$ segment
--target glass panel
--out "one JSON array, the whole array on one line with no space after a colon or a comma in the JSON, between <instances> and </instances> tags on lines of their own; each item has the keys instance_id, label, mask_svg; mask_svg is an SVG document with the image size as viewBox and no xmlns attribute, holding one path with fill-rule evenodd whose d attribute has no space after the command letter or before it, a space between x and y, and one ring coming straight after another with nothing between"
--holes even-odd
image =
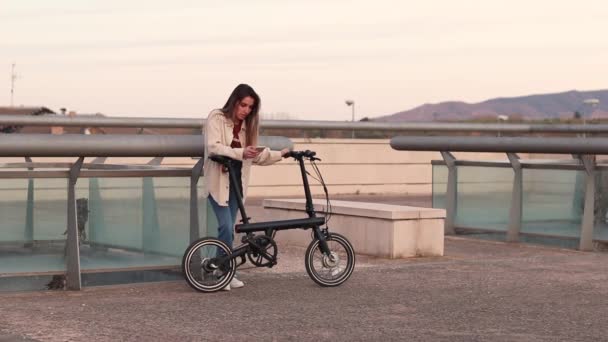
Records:
<instances>
[{"instance_id":1,"label":"glass panel","mask_svg":"<svg viewBox=\"0 0 608 342\"><path fill-rule=\"evenodd\" d=\"M183 253L190 242L190 178L145 177L147 178L102 178L80 179L77 185L77 198L88 198L88 223L85 227L87 237L81 245L81 268L88 273L82 277L85 286L113 283L173 279L178 275L165 270L179 267ZM103 271L104 275L96 274Z\"/></svg>"},{"instance_id":2,"label":"glass panel","mask_svg":"<svg viewBox=\"0 0 608 342\"><path fill-rule=\"evenodd\" d=\"M534 169L523 169L522 228L520 241L550 244L565 247L578 247L578 242L584 206L585 186L585 171ZM504 240L508 226L513 176L513 171L509 168L476 167L458 166L457 203L456 226L497 230L497 234L486 234L485 238ZM596 177L596 189L594 217L594 240L608 243L608 187L608 170L598 169ZM443 165L433 165L433 208L446 208L445 195L447 188L448 168Z\"/></svg>"},{"instance_id":3,"label":"glass panel","mask_svg":"<svg viewBox=\"0 0 608 342\"><path fill-rule=\"evenodd\" d=\"M602 169L598 169L597 171L595 199L595 226L593 230L593 238L599 241L606 243L608 242L608 170Z\"/></svg>"},{"instance_id":4,"label":"glass panel","mask_svg":"<svg viewBox=\"0 0 608 342\"><path fill-rule=\"evenodd\" d=\"M522 201L522 232L562 237L580 238L580 228L584 204L585 176L585 171L561 170L547 170L523 169L523 185L524 193Z\"/></svg>"},{"instance_id":5,"label":"glass panel","mask_svg":"<svg viewBox=\"0 0 608 342\"><path fill-rule=\"evenodd\" d=\"M93 247L105 248L112 247L142 251L142 178L92 178L90 179L80 179L77 184L77 198L88 198L88 225L86 225L88 243Z\"/></svg>"},{"instance_id":6,"label":"glass panel","mask_svg":"<svg viewBox=\"0 0 608 342\"><path fill-rule=\"evenodd\" d=\"M67 231L67 191L68 183L67 179L33 179L35 185L34 190L34 240L50 241L57 240L65 240Z\"/></svg>"},{"instance_id":7,"label":"glass panel","mask_svg":"<svg viewBox=\"0 0 608 342\"><path fill-rule=\"evenodd\" d=\"M445 198L447 190L448 172L447 166L443 165L432 165L432 207L446 209L446 205Z\"/></svg>"},{"instance_id":8,"label":"glass panel","mask_svg":"<svg viewBox=\"0 0 608 342\"><path fill-rule=\"evenodd\" d=\"M33 240L31 225L29 229L26 229L26 220L28 215L27 210L28 180L22 179L0 179L0 218L0 243L5 242L14 242L18 241L23 242L27 241L30 242ZM30 223L34 216L30 213Z\"/></svg>"},{"instance_id":9,"label":"glass panel","mask_svg":"<svg viewBox=\"0 0 608 342\"><path fill-rule=\"evenodd\" d=\"M179 267L183 253L190 242L190 177L175 178L157 177L153 178L117 178L79 179L76 186L77 223L80 239L80 260L84 286L176 279L181 279ZM38 290L57 285L61 287L65 285L65 250L67 219L67 179L0 179L0 214L3 219L0 223L0 273L11 276L0 277L0 291ZM198 185L200 231L195 236L217 236L217 224L211 208L203 196L202 178Z\"/></svg>"},{"instance_id":10,"label":"glass panel","mask_svg":"<svg viewBox=\"0 0 608 342\"><path fill-rule=\"evenodd\" d=\"M511 168L487 167L457 166L457 195L455 225L458 226L490 229L502 231L506 231L508 226L512 187L514 173Z\"/></svg>"},{"instance_id":11,"label":"glass panel","mask_svg":"<svg viewBox=\"0 0 608 342\"><path fill-rule=\"evenodd\" d=\"M602 169L597 169L595 207L595 216L594 239L604 242L608 242L608 170Z\"/></svg>"},{"instance_id":12,"label":"glass panel","mask_svg":"<svg viewBox=\"0 0 608 342\"><path fill-rule=\"evenodd\" d=\"M11 275L0 277L0 291L31 290L42 290L50 280L53 274L62 274L66 270L64 253L65 253L67 198L67 180L63 179L0 179L0 250L0 274Z\"/></svg>"}]
</instances>

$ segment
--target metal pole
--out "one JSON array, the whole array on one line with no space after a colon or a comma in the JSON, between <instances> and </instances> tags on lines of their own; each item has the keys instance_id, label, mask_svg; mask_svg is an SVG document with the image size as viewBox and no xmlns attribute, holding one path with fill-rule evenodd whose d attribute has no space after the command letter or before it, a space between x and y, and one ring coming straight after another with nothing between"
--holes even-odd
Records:
<instances>
[{"instance_id":1,"label":"metal pole","mask_svg":"<svg viewBox=\"0 0 608 342\"><path fill-rule=\"evenodd\" d=\"M66 243L67 249L67 288L70 290L81 290L81 283L80 261L79 250L79 238L77 228L77 215L75 193L75 187L80 170L84 161L84 157L80 157L77 161L70 169L69 175L68 190L67 217L67 239Z\"/></svg>"},{"instance_id":2,"label":"metal pole","mask_svg":"<svg viewBox=\"0 0 608 342\"><path fill-rule=\"evenodd\" d=\"M10 102L10 106L13 107L14 105L14 90L15 82L17 78L17 76L15 73L15 68L16 64L14 63L12 63L11 70L11 89Z\"/></svg>"},{"instance_id":3,"label":"metal pole","mask_svg":"<svg viewBox=\"0 0 608 342\"><path fill-rule=\"evenodd\" d=\"M457 205L457 169L455 163L456 159L450 152L442 151L441 150L441 154L448 168L448 179L446 195L446 216L444 224L444 233L447 235L451 235L455 234L454 224L456 215Z\"/></svg>"},{"instance_id":4,"label":"metal pole","mask_svg":"<svg viewBox=\"0 0 608 342\"><path fill-rule=\"evenodd\" d=\"M514 176L513 183L511 203L508 229L507 234L507 242L518 242L522 223L522 207L523 185L522 167L518 156L513 153L507 153L510 162L514 172Z\"/></svg>"},{"instance_id":5,"label":"metal pole","mask_svg":"<svg viewBox=\"0 0 608 342\"><path fill-rule=\"evenodd\" d=\"M199 221L198 194L198 187L197 189L198 182L203 171L204 158L201 158L194 166L191 173L190 194L190 244L201 237ZM200 265L201 261L201 257L200 253L196 253L193 257L192 262L197 265ZM208 237L207 230L207 207L203 212L203 220L205 227L206 234ZM192 271L196 277L200 277L201 267L197 267ZM205 205L207 205L207 201L205 201ZM189 265L185 266L189 268Z\"/></svg>"},{"instance_id":6,"label":"metal pole","mask_svg":"<svg viewBox=\"0 0 608 342\"><path fill-rule=\"evenodd\" d=\"M190 197L190 243L196 240L201 237L200 230L199 218L198 199L198 182L202 173L203 169L204 158L201 158L194 166L192 169L191 181L190 190L191 188ZM203 212L206 217L206 209ZM206 219L202 221L206 222Z\"/></svg>"},{"instance_id":7,"label":"metal pole","mask_svg":"<svg viewBox=\"0 0 608 342\"><path fill-rule=\"evenodd\" d=\"M355 117L355 102L353 102L352 107L352 120L351 120L354 125ZM355 130L353 127L352 134L351 138L354 139L355 139Z\"/></svg>"},{"instance_id":8,"label":"metal pole","mask_svg":"<svg viewBox=\"0 0 608 342\"><path fill-rule=\"evenodd\" d=\"M594 226L595 194L596 189L595 178L595 155L585 155L580 157L586 172L585 183L586 184L585 191L585 198L583 216L581 226L579 245L579 249L582 251L589 251L593 250L593 234Z\"/></svg>"},{"instance_id":9,"label":"metal pole","mask_svg":"<svg viewBox=\"0 0 608 342\"><path fill-rule=\"evenodd\" d=\"M583 114L583 126L586 126L586 119L584 113ZM584 138L586 138L586 134L588 133L584 132L582 134L583 139Z\"/></svg>"},{"instance_id":10,"label":"metal pole","mask_svg":"<svg viewBox=\"0 0 608 342\"><path fill-rule=\"evenodd\" d=\"M32 247L34 238L34 178L28 179L27 201L26 210L25 233L25 242L24 247ZM32 159L29 157L25 157L26 162L31 163ZM28 168L28 170L33 170L33 168Z\"/></svg>"}]
</instances>

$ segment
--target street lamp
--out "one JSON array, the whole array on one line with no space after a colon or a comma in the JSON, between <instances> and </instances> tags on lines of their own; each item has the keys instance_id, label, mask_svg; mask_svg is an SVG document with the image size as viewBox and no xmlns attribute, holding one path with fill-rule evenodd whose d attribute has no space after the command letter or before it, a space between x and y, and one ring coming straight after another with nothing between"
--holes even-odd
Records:
<instances>
[{"instance_id":1,"label":"street lamp","mask_svg":"<svg viewBox=\"0 0 608 342\"><path fill-rule=\"evenodd\" d=\"M507 115L497 115L497 121L498 123L503 122L505 122L509 120L509 116ZM502 132L498 131L497 134L498 137L500 137Z\"/></svg>"},{"instance_id":2,"label":"street lamp","mask_svg":"<svg viewBox=\"0 0 608 342\"><path fill-rule=\"evenodd\" d=\"M583 100L583 105L588 106L591 108L590 113L588 114L592 115L595 109L599 104L600 103L599 99L594 98L591 98ZM583 126L587 125L586 124L586 112L584 109L582 115ZM586 137L586 133L583 133L583 137Z\"/></svg>"},{"instance_id":3,"label":"street lamp","mask_svg":"<svg viewBox=\"0 0 608 342\"><path fill-rule=\"evenodd\" d=\"M354 124L355 110L355 101L353 100L345 100L345 104L352 107L352 118L351 120ZM351 138L354 139L355 137L355 131L353 127Z\"/></svg>"}]
</instances>

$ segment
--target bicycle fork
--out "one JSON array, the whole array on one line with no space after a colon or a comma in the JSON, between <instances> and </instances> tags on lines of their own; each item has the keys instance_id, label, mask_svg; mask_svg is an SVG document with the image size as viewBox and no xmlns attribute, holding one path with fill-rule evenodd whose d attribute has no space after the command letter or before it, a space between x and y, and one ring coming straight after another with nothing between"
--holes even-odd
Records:
<instances>
[{"instance_id":1,"label":"bicycle fork","mask_svg":"<svg viewBox=\"0 0 608 342\"><path fill-rule=\"evenodd\" d=\"M331 252L327 243L327 236L328 238L327 230L323 230L319 227L318 226L313 228L315 238L319 240L319 247L322 253L325 255L329 256Z\"/></svg>"}]
</instances>

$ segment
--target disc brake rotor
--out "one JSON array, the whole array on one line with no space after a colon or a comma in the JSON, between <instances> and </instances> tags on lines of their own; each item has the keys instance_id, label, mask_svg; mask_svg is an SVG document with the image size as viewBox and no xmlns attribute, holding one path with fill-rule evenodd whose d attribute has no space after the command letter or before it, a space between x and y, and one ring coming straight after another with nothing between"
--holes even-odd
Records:
<instances>
[{"instance_id":1,"label":"disc brake rotor","mask_svg":"<svg viewBox=\"0 0 608 342\"><path fill-rule=\"evenodd\" d=\"M329 255L323 255L322 263L325 268L335 268L340 262L340 258L337 253L331 251Z\"/></svg>"}]
</instances>

